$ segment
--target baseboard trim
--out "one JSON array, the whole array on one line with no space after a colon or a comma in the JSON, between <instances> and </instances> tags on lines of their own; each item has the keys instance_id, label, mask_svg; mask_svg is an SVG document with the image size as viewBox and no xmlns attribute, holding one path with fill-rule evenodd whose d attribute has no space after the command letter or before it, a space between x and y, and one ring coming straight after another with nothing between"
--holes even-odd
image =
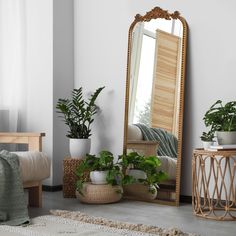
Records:
<instances>
[{"instance_id":1,"label":"baseboard trim","mask_svg":"<svg viewBox=\"0 0 236 236\"><path fill-rule=\"evenodd\" d=\"M191 205L192 201L192 196L190 196L180 195L180 202L183 203L190 203Z\"/></svg>"},{"instance_id":2,"label":"baseboard trim","mask_svg":"<svg viewBox=\"0 0 236 236\"><path fill-rule=\"evenodd\" d=\"M52 192L61 191L62 189L62 185L58 185L54 186L43 185L42 188L42 190L48 192Z\"/></svg>"}]
</instances>

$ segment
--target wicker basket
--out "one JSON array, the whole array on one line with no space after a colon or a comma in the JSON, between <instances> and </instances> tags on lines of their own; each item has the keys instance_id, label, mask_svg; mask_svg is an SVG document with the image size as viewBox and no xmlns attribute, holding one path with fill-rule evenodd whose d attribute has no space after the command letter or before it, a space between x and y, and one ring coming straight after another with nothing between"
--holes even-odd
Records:
<instances>
[{"instance_id":1,"label":"wicker basket","mask_svg":"<svg viewBox=\"0 0 236 236\"><path fill-rule=\"evenodd\" d=\"M122 197L122 193L123 191L121 186L112 186L109 184L100 185L96 185L86 182L88 183L84 183L82 191L83 195L79 194L80 193L76 191L76 195L77 197L81 202L93 204L99 204L112 203L120 201Z\"/></svg>"},{"instance_id":2,"label":"wicker basket","mask_svg":"<svg viewBox=\"0 0 236 236\"><path fill-rule=\"evenodd\" d=\"M137 197L137 199L144 200L154 200L156 198L157 194L157 190L153 185L154 189L154 193L151 193L148 186L140 183L133 183L135 184L131 184L124 186L124 193L125 197Z\"/></svg>"},{"instance_id":3,"label":"wicker basket","mask_svg":"<svg viewBox=\"0 0 236 236\"><path fill-rule=\"evenodd\" d=\"M66 157L63 161L63 169L64 173L63 180L63 194L64 198L76 198L76 193L75 195L76 187L76 182L78 178L77 177L75 174L76 169L80 164L82 161L81 159L67 158ZM88 176L88 174L85 175Z\"/></svg>"}]
</instances>

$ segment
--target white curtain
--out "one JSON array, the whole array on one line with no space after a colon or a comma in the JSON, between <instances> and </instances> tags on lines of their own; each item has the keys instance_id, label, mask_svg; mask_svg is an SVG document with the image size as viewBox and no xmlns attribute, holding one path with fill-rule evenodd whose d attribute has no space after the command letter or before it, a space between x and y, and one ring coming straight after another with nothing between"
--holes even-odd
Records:
<instances>
[{"instance_id":1,"label":"white curtain","mask_svg":"<svg viewBox=\"0 0 236 236\"><path fill-rule=\"evenodd\" d=\"M20 118L23 113L25 108L26 90L25 60L26 56L26 27L25 0L0 0L0 126L2 130L14 132L18 131L20 122Z\"/></svg>"}]
</instances>

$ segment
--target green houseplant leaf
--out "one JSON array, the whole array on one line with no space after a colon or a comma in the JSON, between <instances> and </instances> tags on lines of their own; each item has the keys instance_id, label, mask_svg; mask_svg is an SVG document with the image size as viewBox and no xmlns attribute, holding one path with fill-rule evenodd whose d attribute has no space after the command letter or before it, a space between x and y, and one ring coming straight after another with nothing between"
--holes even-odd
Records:
<instances>
[{"instance_id":1,"label":"green houseplant leaf","mask_svg":"<svg viewBox=\"0 0 236 236\"><path fill-rule=\"evenodd\" d=\"M81 194L83 187L83 183L87 181L84 177L84 173L86 172L97 171L108 171L108 173L106 179L107 183L113 185L121 185L123 184L123 180L124 174L123 176L122 170L118 164L114 163L114 157L112 153L108 151L101 151L98 156L87 154L85 158L76 170L75 174L78 178L77 185L76 184L77 191ZM126 182L128 181L127 179Z\"/></svg>"},{"instance_id":2,"label":"green houseplant leaf","mask_svg":"<svg viewBox=\"0 0 236 236\"><path fill-rule=\"evenodd\" d=\"M166 173L162 171L157 170L159 169L157 168L161 166L161 162L160 159L156 156L145 156L141 155L136 152L132 152L130 153L121 155L118 160L120 164L123 168L125 173L128 168L131 168L141 170L145 172L148 178L144 179L136 179L130 178L132 179L128 180L128 184L132 183L137 182L143 183L149 186L150 188L149 187L150 192L153 192L153 188L150 186L154 186L158 187L158 184L162 181L167 179L168 177ZM128 176L127 179L129 179ZM129 175L124 175L127 176Z\"/></svg>"},{"instance_id":3,"label":"green houseplant leaf","mask_svg":"<svg viewBox=\"0 0 236 236\"><path fill-rule=\"evenodd\" d=\"M200 138L202 141L207 142L212 142L214 138L214 132L211 130L207 132L203 132Z\"/></svg>"},{"instance_id":4,"label":"green houseplant leaf","mask_svg":"<svg viewBox=\"0 0 236 236\"><path fill-rule=\"evenodd\" d=\"M97 98L101 92L105 87L101 87L96 90L90 97L87 102L83 99L82 86L78 89L73 89L71 95L71 99L59 99L56 106L57 112L64 122L69 128L67 135L67 137L72 138L88 139L91 135L91 125L94 121L93 116L97 113L98 109L95 103Z\"/></svg>"},{"instance_id":5,"label":"green houseplant leaf","mask_svg":"<svg viewBox=\"0 0 236 236\"><path fill-rule=\"evenodd\" d=\"M205 114L203 119L206 126L209 127L210 125L212 133L213 132L218 131L236 131L236 101L227 102L224 106L222 101L221 100L217 100L210 108Z\"/></svg>"}]
</instances>

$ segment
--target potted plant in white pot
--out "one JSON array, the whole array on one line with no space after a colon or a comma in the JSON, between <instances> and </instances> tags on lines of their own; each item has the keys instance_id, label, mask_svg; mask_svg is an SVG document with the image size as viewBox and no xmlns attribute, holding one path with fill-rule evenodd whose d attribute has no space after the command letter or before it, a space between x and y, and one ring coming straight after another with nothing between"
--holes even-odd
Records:
<instances>
[{"instance_id":1,"label":"potted plant in white pot","mask_svg":"<svg viewBox=\"0 0 236 236\"><path fill-rule=\"evenodd\" d=\"M93 116L97 113L98 109L95 103L96 100L101 91L105 88L103 87L98 88L90 97L87 102L83 99L82 88L81 86L79 89L73 89L72 94L72 99L59 99L57 103L56 108L58 113L62 114L61 116L66 125L68 125L69 129L67 136L70 140L70 153L71 157L76 158L83 158L86 154L90 152L91 142L90 135L91 137L91 125L94 121Z\"/></svg>"},{"instance_id":2,"label":"potted plant in white pot","mask_svg":"<svg viewBox=\"0 0 236 236\"><path fill-rule=\"evenodd\" d=\"M200 138L203 144L203 148L206 150L210 148L211 146L212 144L213 146L214 140L213 142L214 136L214 131L211 130L207 132L203 132Z\"/></svg>"},{"instance_id":3,"label":"potted plant in white pot","mask_svg":"<svg viewBox=\"0 0 236 236\"><path fill-rule=\"evenodd\" d=\"M136 152L130 152L132 153L122 155L119 157L119 161L122 166L125 173L129 176L131 176L133 181L129 181L132 182L126 186L124 186L124 190L125 194L133 196L137 196L143 199L155 199L157 195L157 189L159 188L158 184L162 181L167 179L167 175L165 172L158 170L161 164L160 159L156 156L144 156L140 155Z\"/></svg>"},{"instance_id":4,"label":"potted plant in white pot","mask_svg":"<svg viewBox=\"0 0 236 236\"><path fill-rule=\"evenodd\" d=\"M236 144L236 101L227 102L224 106L221 100L216 101L205 114L203 119L205 123L206 127L211 126L211 130L216 132L217 139L219 144L221 145Z\"/></svg>"},{"instance_id":5,"label":"potted plant in white pot","mask_svg":"<svg viewBox=\"0 0 236 236\"><path fill-rule=\"evenodd\" d=\"M118 201L122 198L123 190L122 185L128 184L132 182L132 178L124 175L120 166L116 163L114 163L114 157L112 153L108 151L101 151L98 156L87 154L86 157L78 167L75 173L78 178L76 185L76 194L77 198L84 202L88 202L88 198L86 201L86 195L88 195L89 189L92 191L97 188L92 187L98 185L103 185L102 188L103 190L105 185L107 193L103 191L103 193L99 192L101 199L102 197L106 198L105 194L113 194L113 198L112 202L114 201ZM95 195L92 200L93 202L97 200ZM88 181L88 177L89 175L92 185Z\"/></svg>"}]
</instances>

